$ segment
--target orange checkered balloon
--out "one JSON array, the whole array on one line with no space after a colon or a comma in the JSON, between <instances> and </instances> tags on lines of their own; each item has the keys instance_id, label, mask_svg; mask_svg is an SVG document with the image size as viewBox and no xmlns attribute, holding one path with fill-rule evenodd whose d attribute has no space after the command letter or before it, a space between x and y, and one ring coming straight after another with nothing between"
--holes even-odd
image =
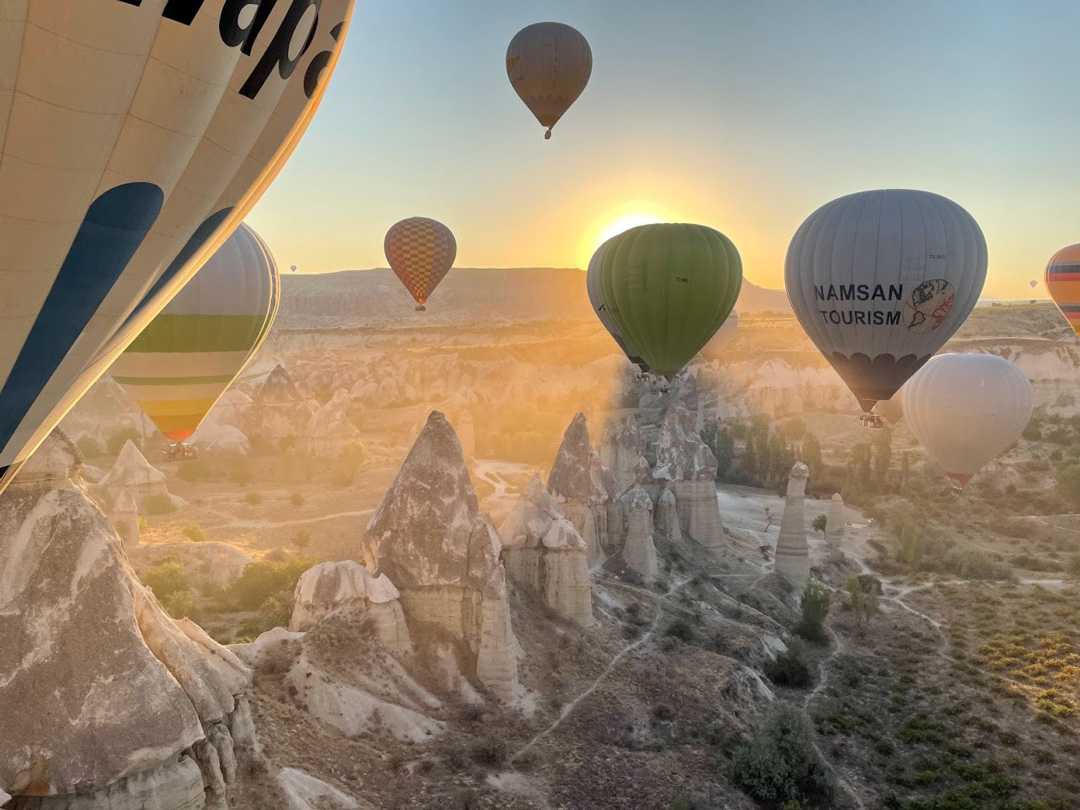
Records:
<instances>
[{"instance_id":1,"label":"orange checkered balloon","mask_svg":"<svg viewBox=\"0 0 1080 810\"><path fill-rule=\"evenodd\" d=\"M1080 335L1080 243L1060 249L1051 259L1046 270L1045 281L1048 291L1064 317L1076 333Z\"/></svg>"},{"instance_id":2,"label":"orange checkered balloon","mask_svg":"<svg viewBox=\"0 0 1080 810\"><path fill-rule=\"evenodd\" d=\"M418 304L417 310L422 312L429 297L451 268L456 256L456 241L450 229L436 220L420 217L413 217L398 222L389 229L384 239L384 250L391 268Z\"/></svg>"}]
</instances>

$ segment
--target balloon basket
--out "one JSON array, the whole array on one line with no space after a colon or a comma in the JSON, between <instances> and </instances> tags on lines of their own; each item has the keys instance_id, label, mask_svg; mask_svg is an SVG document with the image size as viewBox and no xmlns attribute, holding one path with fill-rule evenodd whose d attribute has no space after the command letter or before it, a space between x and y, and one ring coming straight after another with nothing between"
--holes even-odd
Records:
<instances>
[{"instance_id":1,"label":"balloon basket","mask_svg":"<svg viewBox=\"0 0 1080 810\"><path fill-rule=\"evenodd\" d=\"M420 312L425 312L426 310L426 306L422 305L418 305L415 307L415 311Z\"/></svg>"},{"instance_id":2,"label":"balloon basket","mask_svg":"<svg viewBox=\"0 0 1080 810\"><path fill-rule=\"evenodd\" d=\"M869 413L863 413L858 418L862 427L871 430L880 430L886 428L886 423L884 419L877 414Z\"/></svg>"},{"instance_id":3,"label":"balloon basket","mask_svg":"<svg viewBox=\"0 0 1080 810\"><path fill-rule=\"evenodd\" d=\"M550 140L552 136L552 129L548 128L546 131L544 136L545 140Z\"/></svg>"}]
</instances>

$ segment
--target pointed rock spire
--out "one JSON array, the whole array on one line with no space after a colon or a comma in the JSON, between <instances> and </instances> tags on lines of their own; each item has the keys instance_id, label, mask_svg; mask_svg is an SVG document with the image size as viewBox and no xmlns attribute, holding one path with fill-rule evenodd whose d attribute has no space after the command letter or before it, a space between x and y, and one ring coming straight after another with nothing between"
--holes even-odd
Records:
<instances>
[{"instance_id":1,"label":"pointed rock spire","mask_svg":"<svg viewBox=\"0 0 1080 810\"><path fill-rule=\"evenodd\" d=\"M775 556L775 570L796 587L801 589L809 578L809 558L806 531L804 502L806 486L809 478L809 468L803 462L796 462L790 473L780 533Z\"/></svg>"}]
</instances>

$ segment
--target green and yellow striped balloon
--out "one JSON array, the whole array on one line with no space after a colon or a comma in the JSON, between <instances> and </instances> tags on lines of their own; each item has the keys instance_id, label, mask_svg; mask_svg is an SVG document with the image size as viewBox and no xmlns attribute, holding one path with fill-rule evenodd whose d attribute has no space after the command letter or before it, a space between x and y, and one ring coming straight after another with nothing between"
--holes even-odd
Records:
<instances>
[{"instance_id":1,"label":"green and yellow striped balloon","mask_svg":"<svg viewBox=\"0 0 1080 810\"><path fill-rule=\"evenodd\" d=\"M690 224L653 224L635 227L606 241L596 252L590 271L600 288L590 295L601 320L628 354L633 350L653 372L670 377L678 373L708 342L732 312L741 288L742 272L741 259L733 243L721 233L709 227Z\"/></svg>"},{"instance_id":2,"label":"green and yellow striped balloon","mask_svg":"<svg viewBox=\"0 0 1080 810\"><path fill-rule=\"evenodd\" d=\"M112 367L111 374L165 436L177 443L191 436L219 398L263 343L276 315L280 297L280 276L267 244L249 227L242 224L195 276L134 341Z\"/></svg>"}]
</instances>

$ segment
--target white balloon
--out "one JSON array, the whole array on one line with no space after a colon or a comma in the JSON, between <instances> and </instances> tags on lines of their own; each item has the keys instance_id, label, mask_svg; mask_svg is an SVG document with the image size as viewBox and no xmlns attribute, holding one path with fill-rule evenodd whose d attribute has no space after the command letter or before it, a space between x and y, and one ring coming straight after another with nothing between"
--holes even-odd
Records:
<instances>
[{"instance_id":1,"label":"white balloon","mask_svg":"<svg viewBox=\"0 0 1080 810\"><path fill-rule=\"evenodd\" d=\"M934 357L906 383L901 392L904 416L910 429L933 460L954 480L962 486L987 463L1005 451L1017 441L1030 420L1033 408L1033 393L1031 385L1022 371L1011 362L992 354L960 354L948 353Z\"/></svg>"},{"instance_id":2,"label":"white balloon","mask_svg":"<svg viewBox=\"0 0 1080 810\"><path fill-rule=\"evenodd\" d=\"M805 331L834 367L868 412L877 400L889 399L956 331L973 309L985 282L987 255L985 240L977 223L962 207L944 197L924 191L882 190L856 193L832 201L809 216L792 239L786 259L786 289L793 308Z\"/></svg>"}]
</instances>

